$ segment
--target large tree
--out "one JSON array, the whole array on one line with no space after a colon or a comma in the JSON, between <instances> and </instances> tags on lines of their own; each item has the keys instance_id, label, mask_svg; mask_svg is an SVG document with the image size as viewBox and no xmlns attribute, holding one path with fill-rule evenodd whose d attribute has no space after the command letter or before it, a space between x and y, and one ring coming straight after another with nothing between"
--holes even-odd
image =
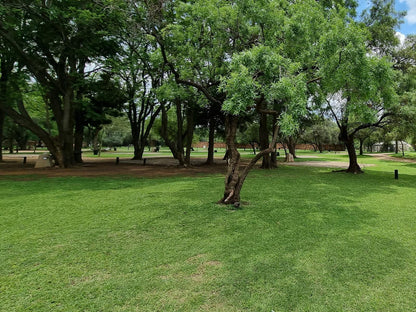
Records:
<instances>
[{"instance_id":1,"label":"large tree","mask_svg":"<svg viewBox=\"0 0 416 312\"><path fill-rule=\"evenodd\" d=\"M360 130L372 127L382 127L387 122L387 118L393 114L398 104L395 92L395 75L392 65L389 60L369 51L367 47L367 33L366 29L348 18L343 16L333 18L321 40L320 71L321 78L320 83L322 93L325 98L325 107L331 117L335 119L340 131L339 138L346 146L349 157L349 166L346 171L352 173L361 173L362 171L358 163L354 143L355 136Z\"/></svg>"},{"instance_id":2,"label":"large tree","mask_svg":"<svg viewBox=\"0 0 416 312\"><path fill-rule=\"evenodd\" d=\"M116 27L118 16L115 12L115 1L108 0L83 2L72 0L65 1L15 0L4 0L0 5L0 37L13 52L17 59L19 66L29 72L32 78L36 80L43 89L45 101L51 110L59 132L58 137L53 137L35 122L28 113L23 102L19 100L19 106L17 110L4 103L0 108L18 123L34 132L46 145L58 164L63 167L71 166L75 162L73 149L75 117L77 106L82 96L84 80L87 73L89 64L94 61L99 61L100 57L107 55L114 50L114 43L110 34L111 28Z\"/></svg>"},{"instance_id":3,"label":"large tree","mask_svg":"<svg viewBox=\"0 0 416 312\"><path fill-rule=\"evenodd\" d=\"M270 132L276 133L278 125L288 133L296 128L297 118L305 107L307 95L316 89L312 87L306 88L307 83L312 84L320 80L315 75L317 67L319 40L328 16L339 14L340 7L315 1L304 1L300 3L287 1L195 1L191 3L176 1L169 3L176 7L170 11L175 17L174 22L166 22L169 14L151 7L148 14L156 21L151 32L158 42L165 62L177 83L194 87L204 95L212 105L220 105L225 113L227 150L229 155L224 195L220 202L237 206L240 204L240 191L248 172L259 159L273 151L274 143L268 145L265 141L263 149L243 171L235 142L239 121L248 114L259 114L261 118L269 115L273 116L273 131L264 131L268 137ZM264 126L266 118L260 119ZM217 88L222 81L222 88Z\"/></svg>"},{"instance_id":4,"label":"large tree","mask_svg":"<svg viewBox=\"0 0 416 312\"><path fill-rule=\"evenodd\" d=\"M128 118L130 124L134 154L133 159L142 159L144 150L154 123L163 108L157 96L158 89L163 83L166 77L163 61L156 43L146 32L148 26L146 23L146 16L145 3L129 1L127 1L127 5L124 9L123 13L124 17L123 26L119 30L117 36L121 49L114 57L108 59L106 63L107 69L111 71L114 76L120 83L126 98L125 104L123 108Z\"/></svg>"}]
</instances>

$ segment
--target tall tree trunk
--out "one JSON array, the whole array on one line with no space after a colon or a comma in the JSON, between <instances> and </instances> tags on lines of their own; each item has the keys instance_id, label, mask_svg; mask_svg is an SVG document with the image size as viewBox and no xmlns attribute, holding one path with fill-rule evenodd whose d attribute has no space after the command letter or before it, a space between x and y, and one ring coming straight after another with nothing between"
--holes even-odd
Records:
<instances>
[{"instance_id":1,"label":"tall tree trunk","mask_svg":"<svg viewBox=\"0 0 416 312\"><path fill-rule=\"evenodd\" d=\"M177 157L180 166L184 166L185 164L184 144L183 143L183 121L182 108L182 104L181 102L178 98L175 102L176 109L177 125L176 141L177 149Z\"/></svg>"},{"instance_id":2,"label":"tall tree trunk","mask_svg":"<svg viewBox=\"0 0 416 312\"><path fill-rule=\"evenodd\" d=\"M214 164L214 153L215 129L216 125L214 116L211 116L209 122L209 135L208 150L208 154L206 164L210 165Z\"/></svg>"},{"instance_id":3,"label":"tall tree trunk","mask_svg":"<svg viewBox=\"0 0 416 312\"><path fill-rule=\"evenodd\" d=\"M362 156L364 155L363 148L365 139L360 138L359 141L359 155Z\"/></svg>"},{"instance_id":4,"label":"tall tree trunk","mask_svg":"<svg viewBox=\"0 0 416 312\"><path fill-rule=\"evenodd\" d=\"M176 141L171 140L168 131L168 120L167 111L163 106L162 111L162 120L161 135L167 145L171 151L174 158L178 160L180 166L185 166L185 158L183 146L183 141L182 132L183 128L182 113L181 104L179 100L176 100L175 105L176 108L177 124L176 134L175 135Z\"/></svg>"},{"instance_id":5,"label":"tall tree trunk","mask_svg":"<svg viewBox=\"0 0 416 312\"><path fill-rule=\"evenodd\" d=\"M132 159L133 160L138 160L142 159L142 154L144 153L140 151L140 146L139 142L140 138L139 127L137 119L137 117L136 117L132 120L130 120L130 124L132 137L132 143L134 151L134 155Z\"/></svg>"},{"instance_id":6,"label":"tall tree trunk","mask_svg":"<svg viewBox=\"0 0 416 312\"><path fill-rule=\"evenodd\" d=\"M192 165L191 164L191 154L193 137L194 127L194 113L193 109L189 108L187 108L186 113L187 124L186 137L186 147L185 164L188 166Z\"/></svg>"},{"instance_id":7,"label":"tall tree trunk","mask_svg":"<svg viewBox=\"0 0 416 312\"><path fill-rule=\"evenodd\" d=\"M398 154L399 152L398 141L396 138L395 143L395 154Z\"/></svg>"},{"instance_id":8,"label":"tall tree trunk","mask_svg":"<svg viewBox=\"0 0 416 312\"><path fill-rule=\"evenodd\" d=\"M296 153L296 140L292 137L294 136L289 136L287 140L287 145L289 152L289 153L293 155L293 158L297 158Z\"/></svg>"},{"instance_id":9,"label":"tall tree trunk","mask_svg":"<svg viewBox=\"0 0 416 312\"><path fill-rule=\"evenodd\" d=\"M4 126L5 114L0 109L0 161L3 161L3 136Z\"/></svg>"},{"instance_id":10,"label":"tall tree trunk","mask_svg":"<svg viewBox=\"0 0 416 312\"><path fill-rule=\"evenodd\" d=\"M93 154L95 155L99 155L101 147L99 143L99 132L101 131L101 127L95 127L93 133Z\"/></svg>"},{"instance_id":11,"label":"tall tree trunk","mask_svg":"<svg viewBox=\"0 0 416 312\"><path fill-rule=\"evenodd\" d=\"M274 142L274 146L271 146L273 150L271 154L271 162L273 167L276 168L277 168L277 155L276 146L276 142ZM273 115L273 125L277 125L277 115Z\"/></svg>"},{"instance_id":12,"label":"tall tree trunk","mask_svg":"<svg viewBox=\"0 0 416 312\"><path fill-rule=\"evenodd\" d=\"M256 152L256 148L255 143L257 142L251 142L249 143L252 149L253 153L253 155L254 155L258 154Z\"/></svg>"},{"instance_id":13,"label":"tall tree trunk","mask_svg":"<svg viewBox=\"0 0 416 312\"><path fill-rule=\"evenodd\" d=\"M81 163L83 162L82 157L82 148L84 136L84 122L82 117L77 114L75 122L74 144L74 159L76 163Z\"/></svg>"},{"instance_id":14,"label":"tall tree trunk","mask_svg":"<svg viewBox=\"0 0 416 312\"><path fill-rule=\"evenodd\" d=\"M267 114L261 112L265 107L265 103L262 99L258 104L257 106L259 113L260 111L259 126L259 140L260 150L264 150L269 148L269 133L267 125L268 118ZM271 169L274 167L272 162L271 159L270 154L264 154L263 156L261 168L264 169Z\"/></svg>"},{"instance_id":15,"label":"tall tree trunk","mask_svg":"<svg viewBox=\"0 0 416 312\"><path fill-rule=\"evenodd\" d=\"M346 172L355 174L363 172L360 167L357 161L357 157L355 148L354 143L354 137L352 136L348 136L346 140L344 141L348 152L349 160L349 166Z\"/></svg>"}]
</instances>

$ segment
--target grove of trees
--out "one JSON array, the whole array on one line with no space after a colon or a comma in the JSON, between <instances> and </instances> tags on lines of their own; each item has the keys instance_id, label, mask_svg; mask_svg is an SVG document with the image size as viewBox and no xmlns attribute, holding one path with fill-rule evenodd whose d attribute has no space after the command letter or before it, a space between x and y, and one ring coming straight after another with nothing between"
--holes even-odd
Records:
<instances>
[{"instance_id":1,"label":"grove of trees","mask_svg":"<svg viewBox=\"0 0 416 312\"><path fill-rule=\"evenodd\" d=\"M373 0L369 10L357 17L356 0L192 0L140 0L59 1L55 0L3 0L0 5L0 141L11 133L10 123L20 125L45 144L59 166L66 168L82 161L81 148L87 132L96 141L101 130L106 129L108 143L117 141L111 134L111 123L124 122L122 143L129 139L134 149L134 159L142 159L145 148L156 131L181 166L189 166L194 132L204 129L209 141L207 163L213 163L215 136L222 134L227 145L227 169L224 192L221 203L239 206L241 189L249 171L261 159L263 168L274 168L276 164L275 142L285 142L293 155L296 141L312 143L321 152L323 143L334 143L337 137L347 148L350 164L347 172L360 173L355 148L358 139L361 153L365 141L381 128L395 133L395 139L403 139L415 133L416 37L410 34L402 45L394 34L405 13L394 11L394 0ZM243 169L237 148L237 137L261 149ZM124 135L127 128L131 135Z\"/></svg>"}]
</instances>

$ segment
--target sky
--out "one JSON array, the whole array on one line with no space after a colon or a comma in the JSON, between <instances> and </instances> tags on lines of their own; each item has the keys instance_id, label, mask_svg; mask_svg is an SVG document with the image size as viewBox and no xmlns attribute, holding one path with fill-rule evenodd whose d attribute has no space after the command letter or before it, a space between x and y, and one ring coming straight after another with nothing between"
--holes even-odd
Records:
<instances>
[{"instance_id":1,"label":"sky","mask_svg":"<svg viewBox=\"0 0 416 312\"><path fill-rule=\"evenodd\" d=\"M416 0L395 0L396 11L407 11L407 15L404 19L404 23L400 27L397 31L405 35L416 34ZM359 0L359 6L357 11L360 12L365 9L370 7L371 1L369 0Z\"/></svg>"}]
</instances>

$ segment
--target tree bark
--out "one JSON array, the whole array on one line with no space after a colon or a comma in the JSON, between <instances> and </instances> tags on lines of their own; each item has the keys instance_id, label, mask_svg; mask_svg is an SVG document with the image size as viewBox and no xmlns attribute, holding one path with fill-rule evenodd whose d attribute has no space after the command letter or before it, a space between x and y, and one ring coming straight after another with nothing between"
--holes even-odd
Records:
<instances>
[{"instance_id":1,"label":"tree bark","mask_svg":"<svg viewBox=\"0 0 416 312\"><path fill-rule=\"evenodd\" d=\"M236 207L240 207L240 193L242 185L241 184L239 171L240 169L240 154L237 149L235 142L237 130L238 122L238 117L229 115L226 118L226 140L228 157L227 160L227 171L225 179L225 185L224 196L218 203L234 205Z\"/></svg>"},{"instance_id":2,"label":"tree bark","mask_svg":"<svg viewBox=\"0 0 416 312\"><path fill-rule=\"evenodd\" d=\"M293 158L297 158L296 153L296 140L292 137L294 136L289 136L287 139L287 145L289 152L289 153L293 155Z\"/></svg>"},{"instance_id":3,"label":"tree bark","mask_svg":"<svg viewBox=\"0 0 416 312\"><path fill-rule=\"evenodd\" d=\"M346 146L348 152L349 160L349 166L346 172L351 173L357 174L358 173L363 173L357 161L357 157L355 148L354 143L354 137L350 135L349 135L345 141L344 142Z\"/></svg>"},{"instance_id":4,"label":"tree bark","mask_svg":"<svg viewBox=\"0 0 416 312\"><path fill-rule=\"evenodd\" d=\"M101 131L101 127L96 127L93 132L93 151L94 155L99 155L101 147L99 143L99 132Z\"/></svg>"},{"instance_id":5,"label":"tree bark","mask_svg":"<svg viewBox=\"0 0 416 312\"><path fill-rule=\"evenodd\" d=\"M178 160L180 166L185 166L185 159L183 143L183 127L182 110L182 106L179 100L176 100L175 102L177 122L177 127L175 135L176 141L171 140L169 136L168 129L168 120L167 111L164 106L162 109L162 124L161 135L167 145L171 151L174 158Z\"/></svg>"},{"instance_id":6,"label":"tree bark","mask_svg":"<svg viewBox=\"0 0 416 312\"><path fill-rule=\"evenodd\" d=\"M359 148L359 155L362 156L364 155L363 148L364 143L365 139L360 138L359 141L359 145L360 143Z\"/></svg>"},{"instance_id":7,"label":"tree bark","mask_svg":"<svg viewBox=\"0 0 416 312\"><path fill-rule=\"evenodd\" d=\"M259 140L260 150L264 150L269 148L269 133L267 125L268 118L267 114L260 112L265 108L265 104L263 100L260 100L260 101L257 106L260 113L259 124ZM274 166L271 160L270 154L264 154L262 159L262 163L261 168L264 169L270 169L274 168Z\"/></svg>"},{"instance_id":8,"label":"tree bark","mask_svg":"<svg viewBox=\"0 0 416 312\"><path fill-rule=\"evenodd\" d=\"M79 115L81 114L77 114L75 122L74 144L74 161L77 163L81 163L83 162L82 157L82 147L84 136L84 123L83 118Z\"/></svg>"},{"instance_id":9,"label":"tree bark","mask_svg":"<svg viewBox=\"0 0 416 312\"><path fill-rule=\"evenodd\" d=\"M186 135L186 147L185 164L188 166L192 165L191 164L191 154L193 137L194 127L194 112L192 108L188 107L186 111L187 126Z\"/></svg>"},{"instance_id":10,"label":"tree bark","mask_svg":"<svg viewBox=\"0 0 416 312\"><path fill-rule=\"evenodd\" d=\"M245 180L249 172L254 166L260 158L267 154L273 152L276 142L278 128L276 123L274 126L274 130L272 142L268 148L261 151L255 155L246 167L240 171L240 155L237 149L235 142L238 123L238 117L230 115L226 117L226 139L228 156L227 163L227 173L225 179L225 188L223 198L217 203L224 204L230 204L237 208L240 207L240 193Z\"/></svg>"},{"instance_id":11,"label":"tree bark","mask_svg":"<svg viewBox=\"0 0 416 312\"><path fill-rule=\"evenodd\" d=\"M5 114L0 109L0 162L3 161L3 136L4 126Z\"/></svg>"},{"instance_id":12,"label":"tree bark","mask_svg":"<svg viewBox=\"0 0 416 312\"><path fill-rule=\"evenodd\" d=\"M215 129L216 125L214 116L211 116L209 122L209 135L208 150L208 154L206 164L209 165L213 165L214 163L214 153Z\"/></svg>"}]
</instances>

